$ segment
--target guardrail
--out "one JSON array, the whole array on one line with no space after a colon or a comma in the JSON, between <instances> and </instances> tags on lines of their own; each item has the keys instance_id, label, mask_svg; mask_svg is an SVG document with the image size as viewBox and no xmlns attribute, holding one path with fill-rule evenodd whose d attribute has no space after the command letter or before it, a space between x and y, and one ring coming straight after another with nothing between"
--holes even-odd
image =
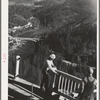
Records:
<instances>
[{"instance_id":1,"label":"guardrail","mask_svg":"<svg viewBox=\"0 0 100 100\"><path fill-rule=\"evenodd\" d=\"M82 81L83 80L79 78L69 74L61 71L59 70L57 70L58 74L59 75L55 75L54 78L53 89L54 87L54 92L59 93L57 94L61 95L70 100L76 100L78 99L74 97L73 98L72 93L79 92L81 89Z\"/></svg>"}]
</instances>

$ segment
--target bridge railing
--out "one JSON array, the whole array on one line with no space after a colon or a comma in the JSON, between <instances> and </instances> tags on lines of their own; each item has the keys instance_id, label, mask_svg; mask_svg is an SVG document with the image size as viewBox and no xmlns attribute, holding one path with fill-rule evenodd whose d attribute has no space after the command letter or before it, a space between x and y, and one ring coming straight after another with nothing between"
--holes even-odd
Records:
<instances>
[{"instance_id":1,"label":"bridge railing","mask_svg":"<svg viewBox=\"0 0 100 100\"><path fill-rule=\"evenodd\" d=\"M77 99L73 97L72 94L72 93L79 92L81 91L82 81L83 80L79 78L69 74L61 71L59 70L57 70L58 73L59 74L54 76L54 81L53 85L54 91L55 92L63 96L68 99L72 100L76 100Z\"/></svg>"}]
</instances>

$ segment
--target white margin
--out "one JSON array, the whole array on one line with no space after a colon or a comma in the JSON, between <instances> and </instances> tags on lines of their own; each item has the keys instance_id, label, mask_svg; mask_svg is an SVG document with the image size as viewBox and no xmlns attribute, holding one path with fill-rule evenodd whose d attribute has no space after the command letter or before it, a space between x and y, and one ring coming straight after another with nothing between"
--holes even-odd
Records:
<instances>
[{"instance_id":1,"label":"white margin","mask_svg":"<svg viewBox=\"0 0 100 100\"><path fill-rule=\"evenodd\" d=\"M97 0L97 100L99 100L99 96L100 98L99 93L100 95L99 90L99 86L100 88L99 81L99 69L100 71L99 66L99 55L100 57L99 52L99 0Z\"/></svg>"},{"instance_id":2,"label":"white margin","mask_svg":"<svg viewBox=\"0 0 100 100\"><path fill-rule=\"evenodd\" d=\"M1 100L8 100L8 0L1 0ZM5 58L6 58L5 60L3 56L4 56L5 53ZM3 62L4 61L6 62Z\"/></svg>"}]
</instances>

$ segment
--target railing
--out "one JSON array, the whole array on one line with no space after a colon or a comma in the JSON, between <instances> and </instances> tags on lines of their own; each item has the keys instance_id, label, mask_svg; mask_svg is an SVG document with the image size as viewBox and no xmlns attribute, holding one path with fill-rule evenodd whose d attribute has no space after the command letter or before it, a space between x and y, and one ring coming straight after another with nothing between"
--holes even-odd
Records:
<instances>
[{"instance_id":1,"label":"railing","mask_svg":"<svg viewBox=\"0 0 100 100\"><path fill-rule=\"evenodd\" d=\"M58 74L59 75L55 75L54 78L53 89L54 87L54 92L59 93L57 94L61 95L70 100L77 100L77 98L74 98L72 95L72 93L79 92L81 90L82 80L82 79L76 77L67 73L57 70Z\"/></svg>"}]
</instances>

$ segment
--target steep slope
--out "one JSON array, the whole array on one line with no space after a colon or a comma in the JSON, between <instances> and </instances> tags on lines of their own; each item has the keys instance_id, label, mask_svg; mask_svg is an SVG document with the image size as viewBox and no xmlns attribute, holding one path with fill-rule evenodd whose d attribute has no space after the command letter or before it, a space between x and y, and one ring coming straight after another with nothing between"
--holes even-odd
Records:
<instances>
[{"instance_id":1,"label":"steep slope","mask_svg":"<svg viewBox=\"0 0 100 100\"><path fill-rule=\"evenodd\" d=\"M20 72L20 77L22 77L37 84L40 84L40 81L42 76L41 71L43 67L45 64L45 60L51 52L55 52L56 56L57 54L57 58L55 61L56 66L61 70L65 71L69 73L82 78L85 74L87 65L96 67L96 47L97 49L96 42L96 15L95 11L91 10L93 6L90 2L89 0L85 1L81 0L61 0L63 1L55 0L44 0L43 3L41 1L42 6L35 9L30 8L30 12L32 12L32 15L40 21L39 26L39 28L35 30L33 29L26 30L17 36L21 38L23 37L33 38L37 38L37 42L29 41L25 40L21 40L17 46L12 46L9 50L9 55L10 59L9 64L9 72L14 74L14 70L13 66L15 66L15 57L17 54L21 56L21 62L20 67L21 65ZM81 64L81 66L77 66L77 68L74 68L63 63L62 64L62 59ZM21 15L26 19L30 17L30 16L29 12L26 12L27 10L21 13L21 11L19 10L15 10L17 14L20 12ZM14 45L14 44L15 43L11 44Z\"/></svg>"}]
</instances>

